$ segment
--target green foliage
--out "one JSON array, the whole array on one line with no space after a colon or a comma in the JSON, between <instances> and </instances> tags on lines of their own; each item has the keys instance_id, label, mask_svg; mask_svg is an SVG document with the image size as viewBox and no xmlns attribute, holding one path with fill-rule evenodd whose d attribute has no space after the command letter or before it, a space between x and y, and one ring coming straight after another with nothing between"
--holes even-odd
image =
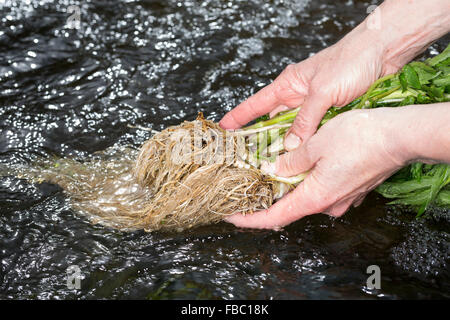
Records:
<instances>
[{"instance_id":1,"label":"green foliage","mask_svg":"<svg viewBox=\"0 0 450 320\"><path fill-rule=\"evenodd\" d=\"M442 53L424 62L415 61L408 64L388 82L386 81L372 89L372 95L370 107L385 106L395 107L416 104L423 104L450 101L449 91L450 87L450 44ZM392 200L389 204L396 204L414 206L417 210L417 217L422 216L431 205L450 207L450 165L446 164L428 165L420 163L414 163L400 171L376 189L383 196ZM394 90L388 95L382 94L399 85L399 90Z\"/></svg>"},{"instance_id":2,"label":"green foliage","mask_svg":"<svg viewBox=\"0 0 450 320\"><path fill-rule=\"evenodd\" d=\"M378 187L376 190L378 192L386 198L393 199L389 204L400 204L413 206L417 208L417 216L420 217L431 204L443 206L450 206L450 166L446 164L440 164L432 166L427 166L420 163L415 163L408 167L410 173L405 175L405 171L399 173Z\"/></svg>"},{"instance_id":3,"label":"green foliage","mask_svg":"<svg viewBox=\"0 0 450 320\"><path fill-rule=\"evenodd\" d=\"M374 82L363 96L359 97L344 107L332 107L327 111L320 124L322 125L339 114L350 110L383 107L396 107L417 104L423 104L450 101L450 44L442 53L423 62L415 61L408 64L395 74L388 75ZM450 207L450 165L446 164L431 165L419 163L415 163L402 169L375 190L387 198L394 200L389 203L413 206L417 208L417 215L421 216L431 205ZM270 120L267 116L255 124L244 129L264 128L276 124L292 123L299 109L281 112ZM264 146L268 146L271 142L276 140L274 136Z\"/></svg>"},{"instance_id":4,"label":"green foliage","mask_svg":"<svg viewBox=\"0 0 450 320\"><path fill-rule=\"evenodd\" d=\"M405 76L405 77L407 84L413 88L417 89L421 89L421 82L420 82L418 74L415 69L411 65L407 65L403 68L402 72Z\"/></svg>"},{"instance_id":5,"label":"green foliage","mask_svg":"<svg viewBox=\"0 0 450 320\"><path fill-rule=\"evenodd\" d=\"M427 62L425 63L432 67L439 66L448 66L450 63L450 46L446 46L448 47L440 54L432 58L428 59L424 62Z\"/></svg>"},{"instance_id":6,"label":"green foliage","mask_svg":"<svg viewBox=\"0 0 450 320\"><path fill-rule=\"evenodd\" d=\"M264 115L255 119L255 123L256 123L269 120L270 118L268 114Z\"/></svg>"}]
</instances>

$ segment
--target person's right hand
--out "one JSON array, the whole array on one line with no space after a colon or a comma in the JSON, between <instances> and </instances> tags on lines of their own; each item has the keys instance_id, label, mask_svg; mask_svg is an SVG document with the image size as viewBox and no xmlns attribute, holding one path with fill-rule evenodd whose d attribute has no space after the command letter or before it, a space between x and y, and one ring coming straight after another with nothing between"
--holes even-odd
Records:
<instances>
[{"instance_id":1,"label":"person's right hand","mask_svg":"<svg viewBox=\"0 0 450 320\"><path fill-rule=\"evenodd\" d=\"M264 114L276 112L288 108L302 107L297 116L285 139L285 149L293 150L313 135L326 111L332 106L344 106L365 92L372 83L380 77L397 71L398 67L383 65L382 52L380 45L368 37L360 35L360 31L355 29L336 44L297 64L290 65L270 84L226 114L220 122L221 127L225 129L236 129Z\"/></svg>"}]
</instances>

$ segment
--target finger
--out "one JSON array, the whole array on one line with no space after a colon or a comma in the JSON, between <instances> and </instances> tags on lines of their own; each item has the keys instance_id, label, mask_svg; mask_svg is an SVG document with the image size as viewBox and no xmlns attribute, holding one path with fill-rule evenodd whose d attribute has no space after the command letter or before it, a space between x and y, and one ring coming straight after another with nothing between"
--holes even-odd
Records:
<instances>
[{"instance_id":1,"label":"finger","mask_svg":"<svg viewBox=\"0 0 450 320\"><path fill-rule=\"evenodd\" d=\"M240 213L235 214L224 218L224 221L231 223L237 227L247 228L264 229L275 229L271 224L267 216L268 214L268 210L261 210L263 211L258 211L251 214L244 215Z\"/></svg>"},{"instance_id":2,"label":"finger","mask_svg":"<svg viewBox=\"0 0 450 320\"><path fill-rule=\"evenodd\" d=\"M232 223L238 227L265 229L278 229L295 221L309 215L321 212L326 209L329 205L335 201L333 195L328 195L318 192L314 182L310 177L307 177L304 182L299 185L295 190L286 195L267 210L260 211L250 215L236 214L225 219L225 221Z\"/></svg>"},{"instance_id":3,"label":"finger","mask_svg":"<svg viewBox=\"0 0 450 320\"><path fill-rule=\"evenodd\" d=\"M236 129L256 118L271 112L280 105L284 105L291 108L297 107L302 104L308 91L306 81L311 71L307 68L300 73L300 64L295 65L293 64L286 67L280 75L269 85L259 91L248 99L226 114L219 123L223 129Z\"/></svg>"},{"instance_id":4,"label":"finger","mask_svg":"<svg viewBox=\"0 0 450 320\"><path fill-rule=\"evenodd\" d=\"M289 151L296 149L303 142L309 139L316 131L323 117L328 109L331 105L331 101L330 96L316 91L318 93L313 93L309 96L307 96L302 107L299 111L295 119L293 124L287 133L284 142L285 149Z\"/></svg>"},{"instance_id":5,"label":"finger","mask_svg":"<svg viewBox=\"0 0 450 320\"><path fill-rule=\"evenodd\" d=\"M314 148L310 146L315 142L310 140L304 144L297 148L292 151L283 154L277 157L276 161L273 163L268 162L264 162L261 167L261 170L266 173L280 175L278 176L287 177L294 176L307 171L311 169L319 159L319 153L314 151Z\"/></svg>"},{"instance_id":6,"label":"finger","mask_svg":"<svg viewBox=\"0 0 450 320\"><path fill-rule=\"evenodd\" d=\"M358 196L355 200L353 204L353 205L355 208L360 206L367 195L369 193L365 192L367 193L364 193Z\"/></svg>"},{"instance_id":7,"label":"finger","mask_svg":"<svg viewBox=\"0 0 450 320\"><path fill-rule=\"evenodd\" d=\"M268 113L282 103L278 99L275 94L275 89L276 83L274 82L265 87L230 111L223 117L219 124L223 129L237 129L260 116Z\"/></svg>"},{"instance_id":8,"label":"finger","mask_svg":"<svg viewBox=\"0 0 450 320\"><path fill-rule=\"evenodd\" d=\"M323 213L327 214L331 216L338 217L339 217L343 215L349 208L353 202L354 201L354 197L350 199L344 200L337 203L333 205L328 209Z\"/></svg>"}]
</instances>

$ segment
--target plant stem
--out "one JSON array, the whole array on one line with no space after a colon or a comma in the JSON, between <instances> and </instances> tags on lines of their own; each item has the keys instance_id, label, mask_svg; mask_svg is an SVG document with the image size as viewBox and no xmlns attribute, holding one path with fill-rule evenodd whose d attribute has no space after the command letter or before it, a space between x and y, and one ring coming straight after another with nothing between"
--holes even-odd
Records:
<instances>
[{"instance_id":1,"label":"plant stem","mask_svg":"<svg viewBox=\"0 0 450 320\"><path fill-rule=\"evenodd\" d=\"M274 117L270 119L265 121L261 121L250 126L244 128L244 130L247 130L261 128L276 124L284 123L289 122L293 122L297 114L300 109L300 107L288 111L282 112L281 112Z\"/></svg>"},{"instance_id":2,"label":"plant stem","mask_svg":"<svg viewBox=\"0 0 450 320\"><path fill-rule=\"evenodd\" d=\"M359 104L354 107L354 109L360 109L364 108L366 102L373 90L381 83L387 80L392 79L395 75L396 74L392 74L388 75L379 79L372 84L367 91L363 96Z\"/></svg>"}]
</instances>

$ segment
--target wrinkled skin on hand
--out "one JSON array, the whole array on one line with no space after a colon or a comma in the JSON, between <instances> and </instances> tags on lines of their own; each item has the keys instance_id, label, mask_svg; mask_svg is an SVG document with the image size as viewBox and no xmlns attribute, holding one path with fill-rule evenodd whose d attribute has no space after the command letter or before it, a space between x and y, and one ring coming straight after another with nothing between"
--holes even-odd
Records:
<instances>
[{"instance_id":1,"label":"wrinkled skin on hand","mask_svg":"<svg viewBox=\"0 0 450 320\"><path fill-rule=\"evenodd\" d=\"M313 136L298 148L277 158L276 163L265 165L265 170L281 176L291 176L302 172L309 171L309 175L296 189L289 193L267 210L244 216L239 214L229 217L225 220L239 227L264 228L277 229L305 216L321 212L337 217L341 216L352 204L359 205L367 194L410 160L409 155L400 148L395 131L404 124L400 111L393 108L380 108L372 110L355 110L344 113L329 121Z\"/></svg>"},{"instance_id":2,"label":"wrinkled skin on hand","mask_svg":"<svg viewBox=\"0 0 450 320\"><path fill-rule=\"evenodd\" d=\"M383 29L369 28L370 16L336 44L297 64L289 66L270 84L226 114L219 124L225 129L236 129L264 114L273 115L287 108L302 107L284 140L285 149L290 152L278 158L275 167L267 165L267 171L281 175L296 175L310 169L310 175L294 190L267 210L251 215L235 215L226 219L238 226L260 228L274 228L283 226L306 215L324 211L333 216L341 216L352 203L359 204L367 193L407 162L413 159L423 161L450 161L450 154L444 146L448 146L448 110L448 106L434 107L426 111L410 108L406 111L381 109L366 111L353 111L342 115L330 121L315 134L320 121L330 106L344 106L365 92L373 82L385 75L394 73L434 41L449 31L450 8L447 0L412 1L386 0L378 8L378 14L383 17ZM409 133L399 136L395 131L400 129ZM428 117L429 122L420 120Z\"/></svg>"},{"instance_id":3,"label":"wrinkled skin on hand","mask_svg":"<svg viewBox=\"0 0 450 320\"><path fill-rule=\"evenodd\" d=\"M399 168L399 161L382 162L383 157L373 156L383 148L381 141L375 142L374 137L381 139L379 131L373 137L364 125L374 125L364 117L369 114L356 112L334 119L328 123L314 136L320 121L330 106L343 106L364 93L372 83L382 76L397 71L396 67L383 65L380 49L364 37L358 37L356 29L336 44L297 64L290 65L270 84L226 114L219 124L226 129L236 129L262 115L269 113L274 114L284 109L302 106L292 127L287 134L294 133L294 139L285 138L285 149L292 151L277 161L279 175L296 175L309 169L314 168L309 176L295 190L273 205L270 209L246 216L235 215L225 220L242 227L265 228L279 228L307 215L324 211L335 216L342 215L353 202L360 202L368 192ZM366 155L368 159L359 159L372 147L361 139L362 131L376 147ZM366 171L370 161L375 165L373 173ZM359 181L355 180L355 176L360 176Z\"/></svg>"},{"instance_id":4,"label":"wrinkled skin on hand","mask_svg":"<svg viewBox=\"0 0 450 320\"><path fill-rule=\"evenodd\" d=\"M376 45L349 35L338 43L297 64L290 65L270 84L226 114L219 124L225 129L235 129L262 115L269 113L273 114L284 109L302 106L289 133L294 133L298 137L295 142L285 138L285 146L287 150L293 150L303 141L305 141L313 135L326 111L332 106L343 106L364 93L372 83L380 77L396 71L396 67L387 67L382 65L380 49Z\"/></svg>"}]
</instances>

